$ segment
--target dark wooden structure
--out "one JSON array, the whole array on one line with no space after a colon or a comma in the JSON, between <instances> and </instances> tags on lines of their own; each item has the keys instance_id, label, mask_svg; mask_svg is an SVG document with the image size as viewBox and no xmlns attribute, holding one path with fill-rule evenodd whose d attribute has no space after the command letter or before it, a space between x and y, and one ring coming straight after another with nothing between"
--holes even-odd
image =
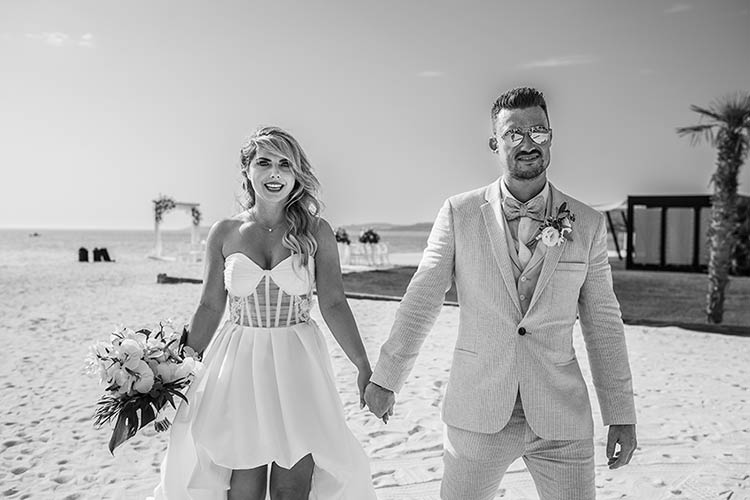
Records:
<instances>
[{"instance_id":1,"label":"dark wooden structure","mask_svg":"<svg viewBox=\"0 0 750 500\"><path fill-rule=\"evenodd\" d=\"M711 204L710 195L694 195L690 196L629 196L627 206L627 242L626 269L638 269L693 272L705 272L707 268L706 233ZM679 208L684 217L686 210L692 210L692 224L688 231L671 231L669 226L670 210L676 213ZM643 217L638 217L638 210L658 210L659 218L659 229L656 234L647 227ZM691 252L691 258L687 261L684 257L677 262L671 260L668 251L669 247ZM644 247L643 241L635 242L638 238L648 240L649 246L658 248L658 252L640 252L645 255L638 255L637 246ZM654 211L647 215L653 220ZM641 219L641 228L637 219Z\"/></svg>"}]
</instances>

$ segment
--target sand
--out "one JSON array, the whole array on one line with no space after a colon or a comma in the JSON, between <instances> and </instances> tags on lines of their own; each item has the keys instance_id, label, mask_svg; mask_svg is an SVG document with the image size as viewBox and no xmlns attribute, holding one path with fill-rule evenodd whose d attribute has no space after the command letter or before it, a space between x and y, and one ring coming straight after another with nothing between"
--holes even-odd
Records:
<instances>
[{"instance_id":1,"label":"sand","mask_svg":"<svg viewBox=\"0 0 750 500\"><path fill-rule=\"evenodd\" d=\"M110 455L107 449L109 429L94 430L91 417L102 389L95 377L84 374L82 367L88 344L105 339L116 325L152 326L160 319L173 318L178 324L189 320L201 291L199 285L156 285L156 274L162 271L174 276L200 277L201 264L165 263L125 257L114 264L61 262L0 264L0 340L4 348L0 363L0 499L144 499L158 482L158 467L166 445L166 434L157 434L150 427ZM592 385L590 389L596 422L596 485L599 499L750 499L750 339L693 332L677 328L625 327L634 377L638 418L639 447L630 466L617 471L607 470L604 452L606 429L602 427ZM351 427L372 460L373 479L380 499L437 499L442 468L442 424L438 416L458 320L458 308L445 307L426 342L412 375L397 400L396 413L387 426L358 408L354 370L326 330L339 388ZM398 303L354 300L350 302L372 362L376 361L380 344L387 337ZM539 498L521 460L512 465L496 497L518 500ZM579 329L575 333L575 346L586 377L590 374ZM312 316L324 326L317 309Z\"/></svg>"}]
</instances>

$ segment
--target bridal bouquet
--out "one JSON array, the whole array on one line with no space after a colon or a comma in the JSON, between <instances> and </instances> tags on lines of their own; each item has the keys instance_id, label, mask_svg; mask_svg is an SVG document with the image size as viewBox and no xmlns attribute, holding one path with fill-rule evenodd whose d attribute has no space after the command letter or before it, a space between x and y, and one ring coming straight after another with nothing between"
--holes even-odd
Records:
<instances>
[{"instance_id":1,"label":"bridal bouquet","mask_svg":"<svg viewBox=\"0 0 750 500\"><path fill-rule=\"evenodd\" d=\"M109 342L99 342L90 346L87 361L89 373L99 374L101 384L108 384L105 393L98 403L99 407L94 416L97 429L116 418L116 423L108 445L110 452L133 436L142 428L154 420L157 433L169 429L170 423L164 414L168 402L175 409L174 397L187 401L184 392L192 380L203 367L198 354L188 346L183 346L182 342L188 331L183 327L182 337L172 329L171 323L160 323L158 330L141 329L136 331L124 327L112 333Z\"/></svg>"}]
</instances>

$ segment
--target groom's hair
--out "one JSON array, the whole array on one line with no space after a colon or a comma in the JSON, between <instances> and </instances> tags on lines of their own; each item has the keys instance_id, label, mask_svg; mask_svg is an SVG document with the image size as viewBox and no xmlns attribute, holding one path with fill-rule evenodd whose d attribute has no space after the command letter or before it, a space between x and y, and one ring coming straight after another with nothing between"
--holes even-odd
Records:
<instances>
[{"instance_id":1,"label":"groom's hair","mask_svg":"<svg viewBox=\"0 0 750 500\"><path fill-rule=\"evenodd\" d=\"M491 114L493 129L495 128L498 115L501 109L522 109L532 107L541 107L545 113L549 123L549 117L547 109L547 105L542 92L530 87L518 87L505 92L496 99L493 105Z\"/></svg>"}]
</instances>

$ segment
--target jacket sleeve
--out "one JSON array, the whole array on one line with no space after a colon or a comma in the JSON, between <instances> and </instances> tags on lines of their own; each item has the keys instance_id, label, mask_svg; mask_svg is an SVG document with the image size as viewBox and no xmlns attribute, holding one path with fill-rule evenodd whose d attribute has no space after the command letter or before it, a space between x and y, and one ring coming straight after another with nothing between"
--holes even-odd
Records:
<instances>
[{"instance_id":1,"label":"jacket sleeve","mask_svg":"<svg viewBox=\"0 0 750 500\"><path fill-rule=\"evenodd\" d=\"M616 424L636 424L636 416L632 384L632 378L620 308L613 289L611 270L608 259L607 234L604 216L599 214L597 230L590 250L587 275L581 289L578 303L581 327L586 346L594 384L601 411L604 426Z\"/></svg>"},{"instance_id":2,"label":"jacket sleeve","mask_svg":"<svg viewBox=\"0 0 750 500\"><path fill-rule=\"evenodd\" d=\"M381 348L380 355L371 379L375 383L396 393L400 390L413 367L420 349L428 333L433 326L441 309L446 293L450 288L453 280L455 247L452 206L449 199L443 205L435 221L419 266L409 285L396 313L395 320L388 339Z\"/></svg>"}]
</instances>

